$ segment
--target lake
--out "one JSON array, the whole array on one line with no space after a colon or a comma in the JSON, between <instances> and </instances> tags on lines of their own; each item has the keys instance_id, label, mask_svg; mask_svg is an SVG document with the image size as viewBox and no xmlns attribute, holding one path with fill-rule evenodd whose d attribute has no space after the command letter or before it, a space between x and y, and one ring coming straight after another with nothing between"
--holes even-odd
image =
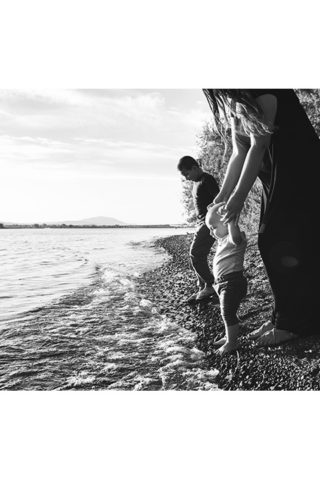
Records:
<instances>
[{"instance_id":1,"label":"lake","mask_svg":"<svg viewBox=\"0 0 320 480\"><path fill-rule=\"evenodd\" d=\"M18 390L106 389L115 390L155 390L180 389L181 377L189 389L215 390L215 371L207 371L204 353L197 349L195 335L180 326L172 319L160 314L149 298L141 298L136 289L140 274L169 260L166 252L152 245L155 238L186 233L184 229L166 228L82 229L5 229L0 232L0 257L3 273L0 278L0 292L1 312L0 316L1 368L0 388Z\"/></svg>"}]
</instances>

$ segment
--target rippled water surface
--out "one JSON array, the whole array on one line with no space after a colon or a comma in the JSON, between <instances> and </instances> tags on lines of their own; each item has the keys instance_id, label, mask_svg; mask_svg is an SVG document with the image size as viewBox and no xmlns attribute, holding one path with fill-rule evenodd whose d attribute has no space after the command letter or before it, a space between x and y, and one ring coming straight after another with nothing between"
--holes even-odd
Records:
<instances>
[{"instance_id":1,"label":"rippled water surface","mask_svg":"<svg viewBox=\"0 0 320 480\"><path fill-rule=\"evenodd\" d=\"M166 257L163 253L152 251L135 244L160 236L168 235L178 231L173 229L36 229L9 230L0 231L0 258L2 275L0 277L0 300L1 304L0 321L22 316L32 309L43 306L80 286L86 285L95 278L97 269L103 268L106 283L111 282L113 278L120 277L127 274L138 275L146 268L160 263Z\"/></svg>"},{"instance_id":2,"label":"rippled water surface","mask_svg":"<svg viewBox=\"0 0 320 480\"><path fill-rule=\"evenodd\" d=\"M183 232L176 229L54 229L43 230L25 229L1 231L0 259L3 273L0 279L0 300L1 304L0 323L0 389L28 390L37 389L103 389L136 390L181 389L217 389L213 381L218 372L207 370L204 354L196 348L194 335L160 313L150 299L141 297L137 292L137 281L143 272L160 264L167 260L167 254L153 246L152 239Z\"/></svg>"}]
</instances>

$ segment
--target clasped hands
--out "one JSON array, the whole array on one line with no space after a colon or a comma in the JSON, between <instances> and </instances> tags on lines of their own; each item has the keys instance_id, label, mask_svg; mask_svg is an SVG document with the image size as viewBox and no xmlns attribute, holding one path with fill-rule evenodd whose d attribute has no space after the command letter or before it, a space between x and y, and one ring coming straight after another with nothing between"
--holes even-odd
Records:
<instances>
[{"instance_id":1,"label":"clasped hands","mask_svg":"<svg viewBox=\"0 0 320 480\"><path fill-rule=\"evenodd\" d=\"M239 218L240 213L243 207L243 203L235 196L230 197L228 201L219 201L218 195L213 201L207 208L209 210L212 206L217 205L220 207L218 211L221 216L221 221L225 224L229 223L229 222L233 221L237 222Z\"/></svg>"}]
</instances>

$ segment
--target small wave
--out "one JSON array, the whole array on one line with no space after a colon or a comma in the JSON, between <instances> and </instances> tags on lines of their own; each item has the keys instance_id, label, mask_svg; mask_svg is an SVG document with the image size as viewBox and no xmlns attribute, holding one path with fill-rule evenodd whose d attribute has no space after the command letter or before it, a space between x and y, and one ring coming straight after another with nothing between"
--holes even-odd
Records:
<instances>
[{"instance_id":1,"label":"small wave","mask_svg":"<svg viewBox=\"0 0 320 480\"><path fill-rule=\"evenodd\" d=\"M180 326L171 319L159 313L156 307L148 298L142 297L137 293L134 282L129 281L130 289L118 280L107 293L102 277L98 275L96 282L89 287L79 289L74 293L43 309L34 310L28 321L24 322L20 329L5 332L2 341L7 338L8 346L4 345L7 356L6 374L0 388L45 389L62 389L153 390L217 390L215 380L218 372L208 369L205 354L195 346L196 338L194 334ZM23 348L23 356L7 349L14 347ZM20 367L20 374L15 375L13 384L12 372L16 372ZM31 374L28 366L32 363L33 368ZM21 334L24 339L21 347ZM42 367L44 361L45 372Z\"/></svg>"},{"instance_id":2,"label":"small wave","mask_svg":"<svg viewBox=\"0 0 320 480\"><path fill-rule=\"evenodd\" d=\"M90 390L104 389L113 390L216 390L216 371L208 369L207 361L203 352L196 348L196 338L193 333L183 328L171 318L159 313L156 305L147 297L140 294L136 287L139 275L145 270L165 261L166 256L157 250L141 248L142 242L131 242L132 251L127 252L128 262L111 263L99 261L91 262L90 272L83 285L74 285L72 290L41 305L33 306L15 319L24 319L13 328L4 323L1 330L2 347L0 389Z\"/></svg>"}]
</instances>

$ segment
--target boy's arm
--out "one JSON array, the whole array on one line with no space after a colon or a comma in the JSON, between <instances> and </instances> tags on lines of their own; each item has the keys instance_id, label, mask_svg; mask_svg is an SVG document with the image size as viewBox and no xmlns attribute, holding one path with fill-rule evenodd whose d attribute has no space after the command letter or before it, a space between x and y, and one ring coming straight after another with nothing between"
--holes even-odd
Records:
<instances>
[{"instance_id":1,"label":"boy's arm","mask_svg":"<svg viewBox=\"0 0 320 480\"><path fill-rule=\"evenodd\" d=\"M232 220L227 224L228 226L228 231L230 240L234 245L238 245L242 242L243 238L239 227L237 221L238 223L238 217L236 220Z\"/></svg>"}]
</instances>

